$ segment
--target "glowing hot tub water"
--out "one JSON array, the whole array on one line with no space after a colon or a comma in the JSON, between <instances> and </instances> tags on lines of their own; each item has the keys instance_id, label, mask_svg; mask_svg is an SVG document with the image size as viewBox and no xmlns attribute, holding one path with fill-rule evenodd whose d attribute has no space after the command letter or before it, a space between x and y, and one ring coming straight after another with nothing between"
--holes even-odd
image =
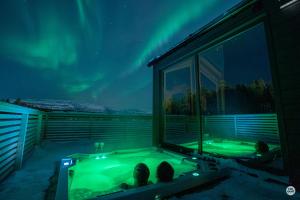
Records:
<instances>
[{"instance_id":1,"label":"glowing hot tub water","mask_svg":"<svg viewBox=\"0 0 300 200\"><path fill-rule=\"evenodd\" d=\"M173 154L172 153L160 152L153 148L150 149L127 152L114 152L106 154L102 153L98 154L92 154L88 156L78 157L76 165L69 167L69 199L77 200L80 199L85 199L121 191L120 184L123 183L133 184L133 170L136 164L142 162L148 166L150 170L150 175L149 180L154 183L156 183L156 167L163 161L167 161L172 165L175 171L175 178L176 178L183 174L197 169L197 165L195 163L189 162L183 160L184 157Z\"/></svg>"}]
</instances>

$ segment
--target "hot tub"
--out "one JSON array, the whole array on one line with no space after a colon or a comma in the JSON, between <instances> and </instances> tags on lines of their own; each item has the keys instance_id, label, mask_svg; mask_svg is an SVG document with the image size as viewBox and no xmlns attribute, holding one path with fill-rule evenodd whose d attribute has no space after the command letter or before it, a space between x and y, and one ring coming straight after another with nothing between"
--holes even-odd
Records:
<instances>
[{"instance_id":1,"label":"hot tub","mask_svg":"<svg viewBox=\"0 0 300 200\"><path fill-rule=\"evenodd\" d=\"M137 149L117 151L100 154L75 154L70 156L72 163L63 162L60 174L58 188L58 192L62 193L66 192L68 194L60 195L72 200L91 199L95 198L100 199L139 199L144 195L143 199L147 198L152 199L156 196L169 196L173 193L188 189L208 180L218 177L218 172L213 171L205 172L201 169L200 163L190 157L157 148L147 148L145 149ZM153 184L147 186L125 190L119 186L123 183L133 184L133 170L136 164L141 162L145 163L150 169L150 175L149 179ZM163 183L156 184L156 167L163 161L168 161L173 167L175 172L174 181L165 184ZM208 174L210 176L205 178Z\"/></svg>"}]
</instances>

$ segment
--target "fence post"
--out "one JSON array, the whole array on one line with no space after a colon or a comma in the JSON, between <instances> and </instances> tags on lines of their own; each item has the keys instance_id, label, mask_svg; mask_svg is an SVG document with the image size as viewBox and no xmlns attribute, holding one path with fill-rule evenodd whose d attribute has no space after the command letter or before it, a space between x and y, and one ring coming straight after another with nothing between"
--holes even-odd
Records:
<instances>
[{"instance_id":1,"label":"fence post","mask_svg":"<svg viewBox=\"0 0 300 200\"><path fill-rule=\"evenodd\" d=\"M40 114L38 116L37 124L38 122L37 127L36 140L36 144L38 144L39 146L41 139L42 124L42 120L43 116L44 115Z\"/></svg>"},{"instance_id":2,"label":"fence post","mask_svg":"<svg viewBox=\"0 0 300 200\"><path fill-rule=\"evenodd\" d=\"M23 157L24 150L26 137L27 127L28 123L28 119L29 115L27 114L22 114L22 118L20 128L20 130L18 142L16 154L16 168L19 169L22 167Z\"/></svg>"},{"instance_id":3,"label":"fence post","mask_svg":"<svg viewBox=\"0 0 300 200\"><path fill-rule=\"evenodd\" d=\"M202 135L202 139L203 141L205 137L206 139L208 134L210 137L210 132L209 128L207 124L207 117L209 116L203 115L201 117L201 122L200 120L201 126L200 125L201 130L200 131Z\"/></svg>"},{"instance_id":4,"label":"fence post","mask_svg":"<svg viewBox=\"0 0 300 200\"><path fill-rule=\"evenodd\" d=\"M43 126L44 124L43 129L44 139L47 139L48 129L47 131L48 127L48 113L44 113L45 115L44 121Z\"/></svg>"},{"instance_id":5,"label":"fence post","mask_svg":"<svg viewBox=\"0 0 300 200\"><path fill-rule=\"evenodd\" d=\"M92 139L92 125L93 121L92 123L92 118L90 115L88 118L88 131L89 139Z\"/></svg>"},{"instance_id":6,"label":"fence post","mask_svg":"<svg viewBox=\"0 0 300 200\"><path fill-rule=\"evenodd\" d=\"M235 137L237 137L237 117L238 116L234 115L234 125L235 133Z\"/></svg>"}]
</instances>

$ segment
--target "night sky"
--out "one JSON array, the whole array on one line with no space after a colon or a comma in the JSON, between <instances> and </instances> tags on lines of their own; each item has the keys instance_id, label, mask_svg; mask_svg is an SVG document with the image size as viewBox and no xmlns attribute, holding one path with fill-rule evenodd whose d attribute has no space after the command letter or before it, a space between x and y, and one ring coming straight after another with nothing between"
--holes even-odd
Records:
<instances>
[{"instance_id":1,"label":"night sky","mask_svg":"<svg viewBox=\"0 0 300 200\"><path fill-rule=\"evenodd\" d=\"M152 104L152 69L145 66L148 61L152 58L162 53L178 43L188 35L193 32L240 1L238 0L105 0L9 0L1 2L0 13L0 98L59 99L98 104L117 109L133 109L151 110Z\"/></svg>"}]
</instances>

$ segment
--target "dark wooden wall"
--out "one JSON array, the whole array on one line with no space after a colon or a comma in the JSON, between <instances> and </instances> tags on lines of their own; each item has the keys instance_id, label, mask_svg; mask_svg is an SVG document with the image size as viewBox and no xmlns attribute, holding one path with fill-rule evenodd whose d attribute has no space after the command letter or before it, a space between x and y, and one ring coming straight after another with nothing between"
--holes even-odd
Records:
<instances>
[{"instance_id":1,"label":"dark wooden wall","mask_svg":"<svg viewBox=\"0 0 300 200\"><path fill-rule=\"evenodd\" d=\"M272 54L274 58L272 65L276 86L278 89L276 94L278 103L279 121L281 124L281 134L282 150L284 154L286 168L291 177L291 181L293 185L300 184L300 3L299 1L283 9L279 9L277 4L268 5L268 12L270 36L270 40L272 47Z\"/></svg>"}]
</instances>

